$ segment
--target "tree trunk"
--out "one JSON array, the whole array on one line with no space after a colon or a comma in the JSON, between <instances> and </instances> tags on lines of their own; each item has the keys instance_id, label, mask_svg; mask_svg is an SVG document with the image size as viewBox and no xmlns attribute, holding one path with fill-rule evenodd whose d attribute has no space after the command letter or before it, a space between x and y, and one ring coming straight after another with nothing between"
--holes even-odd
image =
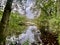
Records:
<instances>
[{"instance_id":1,"label":"tree trunk","mask_svg":"<svg viewBox=\"0 0 60 45\"><path fill-rule=\"evenodd\" d=\"M7 0L7 1L4 11L0 24L0 45L5 45L6 34L6 30L5 30L8 22L9 20L10 15L11 11L11 8L13 0Z\"/></svg>"}]
</instances>

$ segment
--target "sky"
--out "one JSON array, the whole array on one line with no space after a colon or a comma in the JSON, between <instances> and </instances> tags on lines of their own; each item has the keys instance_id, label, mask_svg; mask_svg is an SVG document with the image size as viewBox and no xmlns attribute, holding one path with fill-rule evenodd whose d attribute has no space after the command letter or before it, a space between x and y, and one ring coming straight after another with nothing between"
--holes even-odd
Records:
<instances>
[{"instance_id":1,"label":"sky","mask_svg":"<svg viewBox=\"0 0 60 45\"><path fill-rule=\"evenodd\" d=\"M25 11L26 11L26 17L30 19L34 19L34 17L35 15L32 13L30 9L31 9L31 7L33 7L34 0L27 0L26 4L24 4L26 6L26 10ZM25 12L21 8L19 4L17 4L18 5L18 8L19 8L18 11L20 14L24 14ZM13 10L16 11L17 10L15 6ZM3 3L5 3L3 2ZM4 1L4 0L3 0ZM14 4L13 4L14 5Z\"/></svg>"},{"instance_id":2,"label":"sky","mask_svg":"<svg viewBox=\"0 0 60 45\"><path fill-rule=\"evenodd\" d=\"M33 5L33 4L32 0L27 0L26 6L27 4L28 7L26 9L26 14L27 18L32 19L34 18L34 16L30 9Z\"/></svg>"},{"instance_id":3,"label":"sky","mask_svg":"<svg viewBox=\"0 0 60 45\"><path fill-rule=\"evenodd\" d=\"M33 0L27 0L26 4L24 4L24 7L26 7L25 10L26 12L26 17L29 19L34 19L34 16L30 9L31 9L31 8L33 5ZM18 12L22 14L24 14L25 13L24 10L21 9L21 6L20 8L18 4L18 8L19 8Z\"/></svg>"}]
</instances>

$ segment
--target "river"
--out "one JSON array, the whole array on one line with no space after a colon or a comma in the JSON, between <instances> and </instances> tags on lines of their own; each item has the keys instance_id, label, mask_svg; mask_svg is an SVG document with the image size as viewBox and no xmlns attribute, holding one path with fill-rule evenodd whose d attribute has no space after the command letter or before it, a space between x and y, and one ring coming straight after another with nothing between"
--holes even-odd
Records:
<instances>
[{"instance_id":1,"label":"river","mask_svg":"<svg viewBox=\"0 0 60 45\"><path fill-rule=\"evenodd\" d=\"M35 24L36 23L31 23L34 21L30 22L28 20L29 24L26 30L26 31L21 34L16 38L16 36L14 35L10 37L9 36L6 38L7 42L6 40L6 45L11 45L11 43L14 44L18 45L22 45L27 41L28 41L28 45L34 45L32 44L39 45L41 44L38 44L38 40L42 45L42 40L40 38L41 32L40 32ZM25 13L26 16L29 20L34 19L35 16L34 13L33 14L31 10L30 10L33 5L34 7L34 2L35 4L34 0L27 0L27 1L24 6L25 8L26 15ZM18 12L21 13L21 10L24 14L24 10L18 9ZM18 4L18 8L21 8L19 6ZM37 12L36 10L35 12ZM36 16L38 16L37 14ZM26 8L26 6L27 6L27 7Z\"/></svg>"}]
</instances>

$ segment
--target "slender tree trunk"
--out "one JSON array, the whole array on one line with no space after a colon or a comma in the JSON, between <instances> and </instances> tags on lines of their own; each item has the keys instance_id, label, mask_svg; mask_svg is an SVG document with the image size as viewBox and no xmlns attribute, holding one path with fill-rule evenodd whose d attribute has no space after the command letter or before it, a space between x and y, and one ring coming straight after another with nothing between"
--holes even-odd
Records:
<instances>
[{"instance_id":1,"label":"slender tree trunk","mask_svg":"<svg viewBox=\"0 0 60 45\"><path fill-rule=\"evenodd\" d=\"M8 23L11 11L11 8L13 0L7 0L6 6L4 10L4 11L0 24L0 45L5 45L6 33L6 29L5 31L6 27L7 23Z\"/></svg>"}]
</instances>

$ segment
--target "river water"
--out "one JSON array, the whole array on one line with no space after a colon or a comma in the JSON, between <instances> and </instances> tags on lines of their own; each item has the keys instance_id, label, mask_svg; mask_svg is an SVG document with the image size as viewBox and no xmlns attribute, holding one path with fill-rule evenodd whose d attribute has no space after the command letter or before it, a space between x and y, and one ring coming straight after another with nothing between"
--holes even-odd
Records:
<instances>
[{"instance_id":1,"label":"river water","mask_svg":"<svg viewBox=\"0 0 60 45\"><path fill-rule=\"evenodd\" d=\"M14 35L10 37L8 35L6 39L6 45L11 45L11 42L12 44L16 44L16 45L23 45L25 41L26 42L28 40L29 43L28 43L28 45L32 45L32 43L35 43L36 45L38 45L37 40L39 40L41 44L42 43L42 40L40 39L41 32L38 30L37 26L34 25L34 23L31 22L29 23L30 25L29 24L27 28L26 31L21 34L17 37ZM16 8L15 6L13 10L15 10L18 11L18 12L23 14L25 13L26 17L30 20L35 18L35 16L37 17L39 15L35 13L38 13L40 14L39 11L36 11L34 13L32 13L31 8L34 7L35 4L35 0L27 0L25 4L23 2L24 6L23 6L24 10L22 10L22 9L18 3L14 3L14 4L12 4L13 6L15 4L17 5L18 10ZM4 2L2 3L3 6ZM3 0L4 1L4 0ZM16 1L16 0L15 1ZM21 8L21 9L20 8ZM40 44L39 44L40 45Z\"/></svg>"},{"instance_id":2,"label":"river water","mask_svg":"<svg viewBox=\"0 0 60 45\"><path fill-rule=\"evenodd\" d=\"M39 40L41 44L42 42L42 40L40 38L41 33L37 28L37 27L33 25L31 26L32 25L28 26L27 30L21 34L16 38L14 34L13 36L9 38L7 36L6 41L7 39L6 45L10 45L12 42L12 44L21 45L19 44L23 45L26 41L28 41L28 45L32 45L30 44L35 43L37 45L38 45L37 41Z\"/></svg>"}]
</instances>

